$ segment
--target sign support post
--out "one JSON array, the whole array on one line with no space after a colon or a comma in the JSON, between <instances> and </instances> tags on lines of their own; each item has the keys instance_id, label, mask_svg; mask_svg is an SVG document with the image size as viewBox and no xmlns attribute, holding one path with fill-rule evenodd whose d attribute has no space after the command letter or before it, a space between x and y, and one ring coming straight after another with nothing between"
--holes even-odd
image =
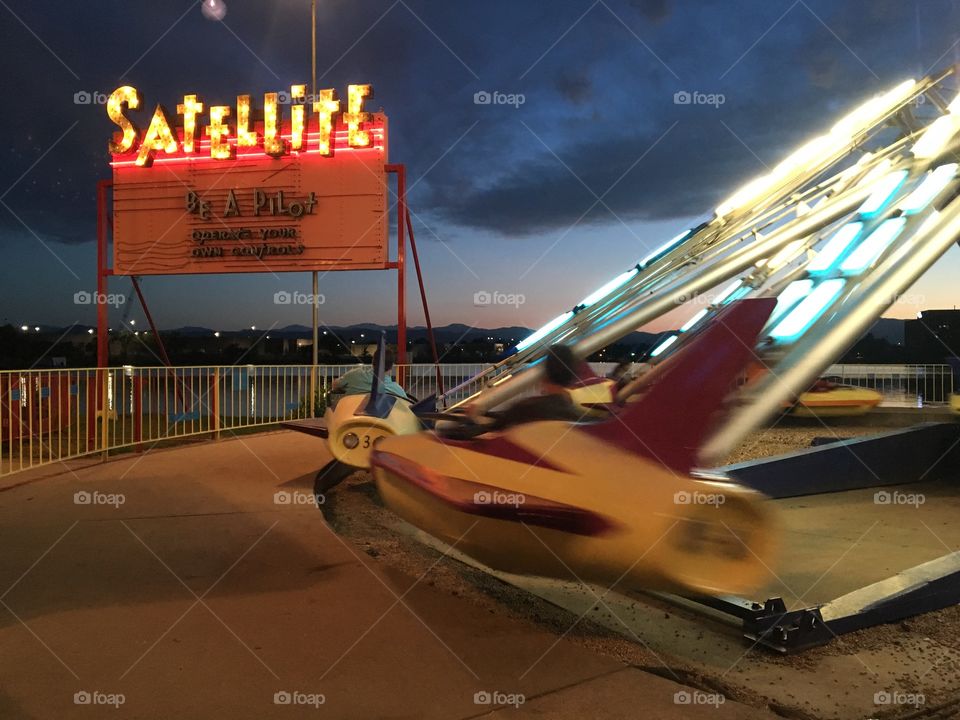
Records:
<instances>
[{"instance_id":1,"label":"sign support post","mask_svg":"<svg viewBox=\"0 0 960 720\"><path fill-rule=\"evenodd\" d=\"M319 292L318 273L315 269L312 274L312 301L311 306L312 348L312 360L310 384L310 417L316 417L318 373L318 298ZM311 63L312 93L313 97L317 98L316 63L316 0L312 0L311 5Z\"/></svg>"},{"instance_id":2,"label":"sign support post","mask_svg":"<svg viewBox=\"0 0 960 720\"><path fill-rule=\"evenodd\" d=\"M385 168L388 173L395 173L397 177L397 208L398 212L397 233L398 252L396 263L396 268L398 272L398 298L397 302L398 312L397 346L396 363L399 367L397 380L402 386L406 369L402 367L407 363L407 347L406 304L405 261L406 251L404 219L407 211L405 193L406 189L405 164L387 164Z\"/></svg>"},{"instance_id":3,"label":"sign support post","mask_svg":"<svg viewBox=\"0 0 960 720\"><path fill-rule=\"evenodd\" d=\"M107 202L107 190L113 183L109 180L102 180L97 182L97 291L98 295L97 310L97 367L104 368L109 365L108 346L108 307L102 300L107 294L107 237L106 224Z\"/></svg>"}]
</instances>

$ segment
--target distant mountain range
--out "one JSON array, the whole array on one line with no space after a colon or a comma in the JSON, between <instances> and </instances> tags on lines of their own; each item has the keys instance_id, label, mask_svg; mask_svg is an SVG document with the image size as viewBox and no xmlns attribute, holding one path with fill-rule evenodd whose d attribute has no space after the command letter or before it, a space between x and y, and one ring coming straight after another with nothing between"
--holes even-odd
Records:
<instances>
[{"instance_id":1,"label":"distant mountain range","mask_svg":"<svg viewBox=\"0 0 960 720\"><path fill-rule=\"evenodd\" d=\"M516 326L493 328L476 328L463 324L457 323L433 328L437 342L449 344L491 339L502 342L515 343L532 333L532 329ZM388 342L396 343L397 325L386 326L373 323L361 323L347 326L321 326L320 330L346 336L350 339L357 339L357 335L369 333L371 341L375 340L376 334L382 331L386 333ZM223 337L258 335L268 332L272 337L287 338L311 338L311 327L300 324L293 324L278 328L258 327L254 330L248 328L229 331L220 331ZM870 330L870 334L894 344L902 344L904 340L904 319L880 318ZM617 342L629 346L651 345L663 334L636 331ZM90 334L90 330L95 331L95 326L79 325L69 328L40 325L39 332L46 334ZM214 329L200 326L184 326L165 330L161 332L186 336L208 336L214 334ZM427 338L427 329L423 326L408 327L407 336L412 343ZM138 330L146 329L138 326Z\"/></svg>"}]
</instances>

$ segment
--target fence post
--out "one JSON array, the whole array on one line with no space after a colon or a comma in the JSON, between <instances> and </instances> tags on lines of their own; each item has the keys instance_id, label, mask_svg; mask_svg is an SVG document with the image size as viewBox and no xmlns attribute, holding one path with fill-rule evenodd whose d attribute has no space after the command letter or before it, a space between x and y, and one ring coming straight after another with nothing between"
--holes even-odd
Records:
<instances>
[{"instance_id":1,"label":"fence post","mask_svg":"<svg viewBox=\"0 0 960 720\"><path fill-rule=\"evenodd\" d=\"M102 378L101 391L101 438L102 456L105 461L108 458L109 450L109 390L110 372L108 367L101 371Z\"/></svg>"},{"instance_id":2,"label":"fence post","mask_svg":"<svg viewBox=\"0 0 960 720\"><path fill-rule=\"evenodd\" d=\"M91 375L88 371L86 375L87 415L87 452L96 447L97 427L97 408L99 401L99 387L98 383L99 371L96 371Z\"/></svg>"},{"instance_id":3,"label":"fence post","mask_svg":"<svg viewBox=\"0 0 960 720\"><path fill-rule=\"evenodd\" d=\"M138 374L133 379L133 415L134 427L133 427L135 446L135 451L140 454L143 451L142 440L142 422L143 408L142 385L142 379Z\"/></svg>"},{"instance_id":4,"label":"fence post","mask_svg":"<svg viewBox=\"0 0 960 720\"><path fill-rule=\"evenodd\" d=\"M214 431L214 439L220 440L220 411L219 394L220 366L214 367L214 375L210 380L211 386L209 394L211 399L210 404L210 409L212 417L212 427Z\"/></svg>"}]
</instances>

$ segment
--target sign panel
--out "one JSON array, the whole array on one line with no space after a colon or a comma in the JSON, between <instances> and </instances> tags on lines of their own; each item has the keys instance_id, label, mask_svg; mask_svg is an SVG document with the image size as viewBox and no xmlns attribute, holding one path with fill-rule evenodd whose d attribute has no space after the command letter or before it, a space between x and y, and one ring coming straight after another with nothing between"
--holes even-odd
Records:
<instances>
[{"instance_id":1,"label":"sign panel","mask_svg":"<svg viewBox=\"0 0 960 720\"><path fill-rule=\"evenodd\" d=\"M387 177L387 118L381 113L362 113L362 98L369 96L369 86L351 86L349 111L340 113L334 91L322 91L312 113L307 113L308 102L294 103L286 120L276 94L266 95L262 120L253 121L248 96L239 96L235 118L225 105L209 108L209 125L200 125L203 104L190 94L178 108L183 124L175 127L160 105L143 135L128 118L141 101L135 88L118 88L108 102L108 113L121 129L112 142L114 274L125 275L188 274L366 269L383 269L388 261Z\"/></svg>"}]
</instances>

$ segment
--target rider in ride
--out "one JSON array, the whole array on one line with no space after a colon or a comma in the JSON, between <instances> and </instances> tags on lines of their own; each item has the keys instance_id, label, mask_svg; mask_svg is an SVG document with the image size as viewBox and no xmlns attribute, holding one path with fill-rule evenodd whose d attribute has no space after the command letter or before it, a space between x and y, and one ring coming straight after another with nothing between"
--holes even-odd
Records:
<instances>
[{"instance_id":1,"label":"rider in ride","mask_svg":"<svg viewBox=\"0 0 960 720\"><path fill-rule=\"evenodd\" d=\"M568 346L558 344L549 348L544 361L544 375L541 386L542 393L536 396L519 400L500 413L490 414L494 419L492 424L485 426L487 430L500 430L513 426L534 421L554 420L576 422L584 418L585 412L576 406L570 397L569 390L578 380L578 369L580 362Z\"/></svg>"},{"instance_id":2,"label":"rider in ride","mask_svg":"<svg viewBox=\"0 0 960 720\"><path fill-rule=\"evenodd\" d=\"M349 371L335 381L332 386L329 397L330 407L334 407L341 398L347 395L359 395L371 393L376 357L373 365L361 365ZM388 394L394 395L402 399L409 400L408 396L401 386L393 380L389 373L394 363L393 353L387 348L384 359L384 374L380 388Z\"/></svg>"}]
</instances>

